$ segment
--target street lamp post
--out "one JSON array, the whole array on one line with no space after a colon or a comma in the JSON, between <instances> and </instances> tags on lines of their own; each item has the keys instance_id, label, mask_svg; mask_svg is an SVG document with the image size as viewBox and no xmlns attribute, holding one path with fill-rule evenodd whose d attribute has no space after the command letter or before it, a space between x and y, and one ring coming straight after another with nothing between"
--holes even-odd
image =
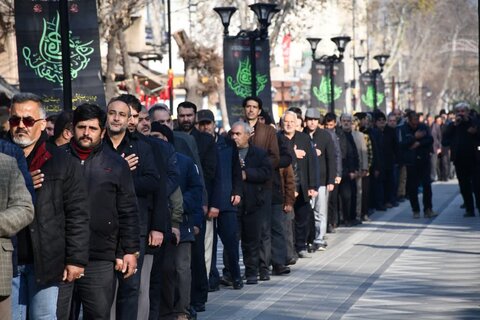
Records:
<instances>
[{"instance_id":1,"label":"street lamp post","mask_svg":"<svg viewBox=\"0 0 480 320\"><path fill-rule=\"evenodd\" d=\"M337 37L334 37L330 39L336 45L339 55L334 54L329 56L328 55L324 55L319 58L316 58L316 51L318 44L322 39L320 38L307 38L307 40L310 44L312 52L312 58L313 62L318 62L325 65L327 67L329 78L330 99L329 100L329 111L333 113L335 112L334 89L334 67L335 63L341 62L343 60L343 56L346 46L351 39L350 37L346 36L341 36Z\"/></svg>"},{"instance_id":2,"label":"street lamp post","mask_svg":"<svg viewBox=\"0 0 480 320\"><path fill-rule=\"evenodd\" d=\"M389 57L389 55L383 54L381 55L377 55L373 57L376 60L380 67L380 69L378 69L372 70L373 76L374 96L374 110L375 112L378 108L377 103L377 84L376 79L378 74L379 75L383 72L383 68L386 62Z\"/></svg>"},{"instance_id":3,"label":"street lamp post","mask_svg":"<svg viewBox=\"0 0 480 320\"><path fill-rule=\"evenodd\" d=\"M280 11L276 4L264 3L256 3L248 6L255 14L259 23L259 27L253 30L240 30L236 36L230 36L228 29L232 15L237 11L237 7L215 7L213 10L217 12L221 19L224 30L224 39L229 38L244 38L249 39L250 50L249 55L250 53L251 95L256 96L257 94L257 84L256 47L256 39L268 39L268 28L274 15Z\"/></svg>"}]
</instances>

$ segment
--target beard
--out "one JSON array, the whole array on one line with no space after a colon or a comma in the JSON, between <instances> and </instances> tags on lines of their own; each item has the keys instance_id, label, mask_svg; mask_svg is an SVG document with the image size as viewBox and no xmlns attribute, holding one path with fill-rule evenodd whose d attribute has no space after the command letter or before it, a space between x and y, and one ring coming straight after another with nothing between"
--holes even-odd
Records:
<instances>
[{"instance_id":1,"label":"beard","mask_svg":"<svg viewBox=\"0 0 480 320\"><path fill-rule=\"evenodd\" d=\"M184 121L186 122L179 123L179 127L184 131L190 131L193 127L193 123L188 121Z\"/></svg>"},{"instance_id":2,"label":"beard","mask_svg":"<svg viewBox=\"0 0 480 320\"><path fill-rule=\"evenodd\" d=\"M31 139L28 137L19 137L14 135L12 138L13 142L22 148L24 148L29 146L35 143L36 141Z\"/></svg>"}]
</instances>

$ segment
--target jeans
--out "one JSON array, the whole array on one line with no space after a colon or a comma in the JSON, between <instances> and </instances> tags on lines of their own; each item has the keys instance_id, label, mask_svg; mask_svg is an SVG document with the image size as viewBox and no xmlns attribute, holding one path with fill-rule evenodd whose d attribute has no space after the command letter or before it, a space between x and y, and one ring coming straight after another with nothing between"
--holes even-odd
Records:
<instances>
[{"instance_id":1,"label":"jeans","mask_svg":"<svg viewBox=\"0 0 480 320\"><path fill-rule=\"evenodd\" d=\"M80 302L83 307L83 319L88 320L92 319L99 320L110 320L110 313L114 298L115 286L114 262L110 261L93 260L88 262L88 264L85 269L85 276L75 281L74 290L74 301Z\"/></svg>"},{"instance_id":2,"label":"jeans","mask_svg":"<svg viewBox=\"0 0 480 320\"><path fill-rule=\"evenodd\" d=\"M327 226L327 196L328 192L325 186L320 186L318 190L318 196L311 200L314 213L315 227L315 233L313 243L318 244L323 244L325 243L323 238L326 234Z\"/></svg>"},{"instance_id":3,"label":"jeans","mask_svg":"<svg viewBox=\"0 0 480 320\"><path fill-rule=\"evenodd\" d=\"M146 239L143 235L140 239L140 254L137 260L137 272L125 280L122 273L116 273L118 285L116 300L116 319L119 320L126 319L124 320L134 319L137 317L140 286L141 274L145 252Z\"/></svg>"},{"instance_id":4,"label":"jeans","mask_svg":"<svg viewBox=\"0 0 480 320\"><path fill-rule=\"evenodd\" d=\"M27 309L28 311L29 319L40 320L48 320L57 319L56 315L58 294L58 285L53 285L45 286L37 285L34 272L34 266L30 264L26 265L18 265L18 276L13 278L12 285L12 293L11 297L12 301L12 312L14 320L22 320L27 319Z\"/></svg>"}]
</instances>

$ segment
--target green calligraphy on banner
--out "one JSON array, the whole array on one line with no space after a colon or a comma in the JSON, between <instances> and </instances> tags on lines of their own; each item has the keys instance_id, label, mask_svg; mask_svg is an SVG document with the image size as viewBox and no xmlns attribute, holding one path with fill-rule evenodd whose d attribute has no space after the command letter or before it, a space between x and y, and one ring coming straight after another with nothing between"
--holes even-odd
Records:
<instances>
[{"instance_id":1,"label":"green calligraphy on banner","mask_svg":"<svg viewBox=\"0 0 480 320\"><path fill-rule=\"evenodd\" d=\"M325 104L327 104L331 103L331 88L332 82L330 77L326 76L322 76L322 78L318 87L314 87L312 88L314 96L321 102ZM341 96L343 91L341 87L337 86L334 83L334 98L333 96L334 101L339 99Z\"/></svg>"},{"instance_id":2,"label":"green calligraphy on banner","mask_svg":"<svg viewBox=\"0 0 480 320\"><path fill-rule=\"evenodd\" d=\"M251 68L250 59L246 58L245 60L240 60L236 75L236 80L231 76L227 76L227 83L230 89L238 96L244 98L251 95L252 77L251 72ZM256 75L257 84L256 97L264 90L267 83L268 79L267 75L261 74Z\"/></svg>"},{"instance_id":3,"label":"green calligraphy on banner","mask_svg":"<svg viewBox=\"0 0 480 320\"><path fill-rule=\"evenodd\" d=\"M36 75L51 82L62 85L63 76L62 75L62 63L61 42L59 14L57 10L56 15L50 22L43 18L43 31L38 46L38 53L32 53L32 49L26 46L22 50L22 54L26 65L34 71ZM88 65L90 61L89 57L95 50L91 47L92 41L82 43L78 37L74 37L70 30L70 39L69 43L71 52L71 74L72 80L77 78L80 71L84 70Z\"/></svg>"},{"instance_id":4,"label":"green calligraphy on banner","mask_svg":"<svg viewBox=\"0 0 480 320\"><path fill-rule=\"evenodd\" d=\"M362 102L370 109L374 109L375 99L375 90L373 86L369 85L367 88L366 93L361 95ZM384 99L384 94L377 92L377 106L381 105Z\"/></svg>"}]
</instances>

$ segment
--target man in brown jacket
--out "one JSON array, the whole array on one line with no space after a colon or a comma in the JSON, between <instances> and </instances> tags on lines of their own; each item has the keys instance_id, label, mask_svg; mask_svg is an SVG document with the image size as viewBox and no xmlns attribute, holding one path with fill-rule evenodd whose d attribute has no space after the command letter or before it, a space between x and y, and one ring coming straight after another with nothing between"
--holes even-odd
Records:
<instances>
[{"instance_id":1,"label":"man in brown jacket","mask_svg":"<svg viewBox=\"0 0 480 320\"><path fill-rule=\"evenodd\" d=\"M245 119L249 124L253 130L250 140L251 144L266 151L269 157L273 169L275 170L279 165L280 155L275 129L271 126L260 123L258 118L262 110L263 103L260 98L251 96L244 99L242 104L244 111ZM260 248L260 256L259 281L265 281L270 280L269 272L269 268L271 261L271 242L272 208L272 178L266 183L265 196L265 202L261 210L263 218Z\"/></svg>"}]
</instances>

